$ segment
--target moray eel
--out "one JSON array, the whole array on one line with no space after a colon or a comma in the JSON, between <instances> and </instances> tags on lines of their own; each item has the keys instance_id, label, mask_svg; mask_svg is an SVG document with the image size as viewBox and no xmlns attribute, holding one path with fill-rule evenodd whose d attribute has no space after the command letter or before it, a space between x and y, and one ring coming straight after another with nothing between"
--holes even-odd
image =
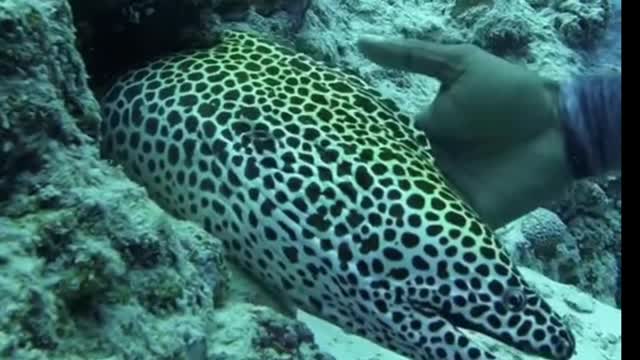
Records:
<instances>
[{"instance_id":1,"label":"moray eel","mask_svg":"<svg viewBox=\"0 0 640 360\"><path fill-rule=\"evenodd\" d=\"M176 216L195 222L222 241L230 257L260 282L304 310L414 360L453 359L495 359L495 355L471 342L461 329L478 331L523 351L550 359L570 359L576 345L571 331L545 301L527 284L492 231L450 187L437 167L425 135L413 127L410 119L392 102L356 76L340 71L252 33L223 31L220 42L209 49L192 50L153 61L120 77L104 97L101 150L105 157L121 164L130 178L144 185L153 199Z\"/></svg>"}]
</instances>

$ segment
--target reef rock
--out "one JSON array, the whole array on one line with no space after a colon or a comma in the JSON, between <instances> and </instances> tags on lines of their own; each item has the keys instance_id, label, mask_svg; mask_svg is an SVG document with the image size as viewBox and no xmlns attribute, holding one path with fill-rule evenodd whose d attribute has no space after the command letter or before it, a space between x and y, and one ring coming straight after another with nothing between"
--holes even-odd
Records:
<instances>
[{"instance_id":1,"label":"reef rock","mask_svg":"<svg viewBox=\"0 0 640 360\"><path fill-rule=\"evenodd\" d=\"M170 217L148 198L144 189L128 180L118 168L98 158L96 145L92 137L100 118L97 103L89 89L83 61L75 47L70 6L63 0L0 1L0 158L0 275L0 359L94 359L111 357L134 359L330 359L317 350L313 336L303 324L277 314L270 309L236 301L228 296L231 278L220 241L193 224ZM234 335L243 346L234 348Z\"/></svg>"}]
</instances>

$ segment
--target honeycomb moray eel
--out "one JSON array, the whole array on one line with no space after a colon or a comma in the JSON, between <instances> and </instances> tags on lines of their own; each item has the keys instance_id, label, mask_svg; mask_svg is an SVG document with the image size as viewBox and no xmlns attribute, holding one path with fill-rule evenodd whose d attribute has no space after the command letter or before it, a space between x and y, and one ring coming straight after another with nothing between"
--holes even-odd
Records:
<instances>
[{"instance_id":1,"label":"honeycomb moray eel","mask_svg":"<svg viewBox=\"0 0 640 360\"><path fill-rule=\"evenodd\" d=\"M576 346L571 332L549 305L527 284L491 230L448 186L434 163L426 136L415 128L397 106L355 76L331 68L251 33L224 31L218 45L156 60L121 77L104 97L101 154L121 164L129 176L146 187L151 197L176 216L196 222L222 241L229 255L252 276L302 309L412 359L496 359L495 355L473 344L459 328L478 331L528 353L551 359L570 359Z\"/></svg>"}]
</instances>

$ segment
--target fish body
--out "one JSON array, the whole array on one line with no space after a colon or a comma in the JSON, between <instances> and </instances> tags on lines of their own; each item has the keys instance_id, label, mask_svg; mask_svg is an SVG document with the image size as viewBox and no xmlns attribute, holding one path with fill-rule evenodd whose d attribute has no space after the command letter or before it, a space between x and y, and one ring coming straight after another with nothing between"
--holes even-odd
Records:
<instances>
[{"instance_id":1,"label":"fish body","mask_svg":"<svg viewBox=\"0 0 640 360\"><path fill-rule=\"evenodd\" d=\"M455 359L495 359L494 355L472 343L459 328L476 330L521 350L550 359L570 359L576 345L570 330L542 297L527 284L491 230L457 194L449 188L432 155L427 138L394 103L359 79L253 34L227 31L215 47L173 55L129 72L116 82L103 100L102 153L122 165L130 177L144 185L154 200L177 217L193 221L221 240L230 257L263 284L300 308L414 360Z\"/></svg>"}]
</instances>

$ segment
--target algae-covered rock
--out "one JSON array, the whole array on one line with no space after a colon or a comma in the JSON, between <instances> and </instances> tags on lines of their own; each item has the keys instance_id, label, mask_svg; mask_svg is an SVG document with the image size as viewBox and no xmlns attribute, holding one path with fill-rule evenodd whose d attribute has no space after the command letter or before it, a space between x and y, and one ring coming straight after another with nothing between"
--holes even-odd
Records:
<instances>
[{"instance_id":1,"label":"algae-covered rock","mask_svg":"<svg viewBox=\"0 0 640 360\"><path fill-rule=\"evenodd\" d=\"M599 44L605 35L611 18L612 7L610 0L526 0L531 7L540 12L541 16L551 21L552 25L565 45L578 50L592 49Z\"/></svg>"},{"instance_id":2,"label":"algae-covered rock","mask_svg":"<svg viewBox=\"0 0 640 360\"><path fill-rule=\"evenodd\" d=\"M95 99L88 89L84 67L75 48L70 9L63 0L31 1L0 2L0 21L9 31L0 32L2 73L0 84L3 130L0 134L3 161L0 176L0 250L0 358L45 358L49 359L96 358L111 356L173 359L188 351L188 340L204 336L211 325L216 306L223 298L228 281L221 243L196 226L171 218L147 198L145 191L125 178L120 171L97 159L97 150L90 134L99 115Z\"/></svg>"},{"instance_id":3,"label":"algae-covered rock","mask_svg":"<svg viewBox=\"0 0 640 360\"><path fill-rule=\"evenodd\" d=\"M616 200L609 199L607 194L598 182L591 180L584 180L575 183L569 188L562 199L558 199L554 204L554 210L564 219L568 221L577 216L600 216L604 214L608 208L616 205L611 202Z\"/></svg>"},{"instance_id":4,"label":"algae-covered rock","mask_svg":"<svg viewBox=\"0 0 640 360\"><path fill-rule=\"evenodd\" d=\"M620 177L606 177L575 182L563 197L549 206L567 226L570 233L575 240L581 258L580 267L580 281L578 286L592 294L599 299L610 304L614 304L617 290L618 259L621 253L621 196L619 183Z\"/></svg>"},{"instance_id":5,"label":"algae-covered rock","mask_svg":"<svg viewBox=\"0 0 640 360\"><path fill-rule=\"evenodd\" d=\"M0 359L181 359L198 360L231 358L285 360L326 358L317 349L309 332L300 324L269 309L229 299L230 275L220 241L193 224L172 217L151 201L143 188L128 180L120 169L98 158L97 148L93 138L100 116L95 100L87 85L87 76L80 56L75 48L70 8L64 0L22 0L0 3L0 25L12 31L0 32L0 118L1 122L0 209ZM250 346L237 349L227 357L224 353L229 326L241 326L243 330L238 335Z\"/></svg>"},{"instance_id":6,"label":"algae-covered rock","mask_svg":"<svg viewBox=\"0 0 640 360\"><path fill-rule=\"evenodd\" d=\"M496 0L456 0L452 9L451 12L453 16L457 16L466 11L472 8L484 6L489 7L493 6Z\"/></svg>"},{"instance_id":7,"label":"algae-covered rock","mask_svg":"<svg viewBox=\"0 0 640 360\"><path fill-rule=\"evenodd\" d=\"M340 360L330 355L330 349L320 349L315 341L315 337L307 325L276 313L268 308L244 303L231 303L218 310L216 317L216 326L213 330L210 357L214 359L239 360Z\"/></svg>"},{"instance_id":8,"label":"algae-covered rock","mask_svg":"<svg viewBox=\"0 0 640 360\"><path fill-rule=\"evenodd\" d=\"M88 89L82 59L72 45L73 33L68 24L70 14L67 5L53 6L50 2L28 1L0 1L0 79L0 144L0 175L0 198L6 197L11 187L10 181L19 171L39 168L43 165L38 153L46 153L54 141L69 145L79 142L78 135L69 130L72 124L86 130L96 128L98 119L98 105Z\"/></svg>"},{"instance_id":9,"label":"algae-covered rock","mask_svg":"<svg viewBox=\"0 0 640 360\"><path fill-rule=\"evenodd\" d=\"M501 57L510 56L516 56L525 57L529 50L529 44L533 42L535 38L535 23L524 15L514 12L503 14L494 14L494 16L488 16L480 20L476 25L474 43L496 55Z\"/></svg>"},{"instance_id":10,"label":"algae-covered rock","mask_svg":"<svg viewBox=\"0 0 640 360\"><path fill-rule=\"evenodd\" d=\"M196 226L170 217L148 199L145 191L127 180L120 172L93 158L94 152L84 145L74 150L58 148L56 156L45 161L44 171L19 175L12 194L0 206L5 223L11 224L11 236L3 236L3 248L12 249L2 270L7 286L2 290L2 308L15 310L2 318L0 327L12 340L0 353L18 356L30 351L38 351L48 359L65 358L72 355L93 358L116 352L124 356L172 359L186 351L186 338L203 337L213 322L216 304L222 301L228 281L220 242ZM30 184L37 187L47 185L46 202L38 191L30 193ZM88 169L93 169L82 176L75 176ZM24 263L31 264L25 275Z\"/></svg>"},{"instance_id":11,"label":"algae-covered rock","mask_svg":"<svg viewBox=\"0 0 640 360\"><path fill-rule=\"evenodd\" d=\"M568 46L579 49L591 49L603 38L610 18L610 5L608 0L589 0L585 1L571 0L555 0L552 5L553 9L557 11L553 24L561 36L563 40Z\"/></svg>"}]
</instances>

